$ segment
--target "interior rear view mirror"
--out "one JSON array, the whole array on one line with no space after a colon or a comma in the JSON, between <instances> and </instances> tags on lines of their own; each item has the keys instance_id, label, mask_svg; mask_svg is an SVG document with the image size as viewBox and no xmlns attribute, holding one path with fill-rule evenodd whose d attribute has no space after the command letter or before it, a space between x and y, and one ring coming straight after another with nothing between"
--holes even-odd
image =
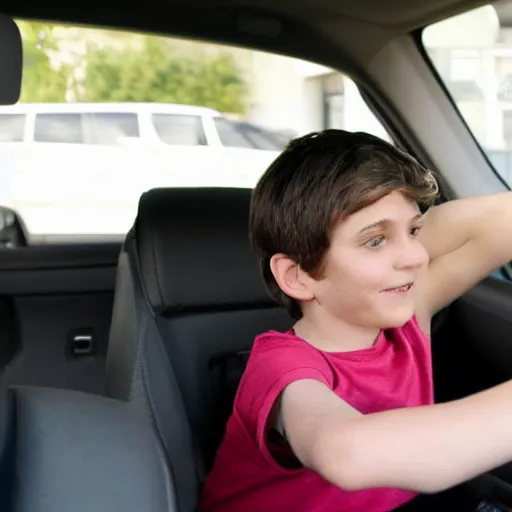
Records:
<instances>
[{"instance_id":1,"label":"interior rear view mirror","mask_svg":"<svg viewBox=\"0 0 512 512\"><path fill-rule=\"evenodd\" d=\"M19 100L21 88L23 57L21 34L17 25L11 18L3 14L0 14L0 105L10 105L15 104Z\"/></svg>"}]
</instances>

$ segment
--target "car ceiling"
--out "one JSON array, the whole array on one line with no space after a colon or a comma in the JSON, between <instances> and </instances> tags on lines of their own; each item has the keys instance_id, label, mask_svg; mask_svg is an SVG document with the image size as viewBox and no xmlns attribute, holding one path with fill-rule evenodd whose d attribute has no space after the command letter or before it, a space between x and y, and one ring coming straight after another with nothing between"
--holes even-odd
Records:
<instances>
[{"instance_id":1,"label":"car ceiling","mask_svg":"<svg viewBox=\"0 0 512 512\"><path fill-rule=\"evenodd\" d=\"M186 3L182 0L175 1L149 0L142 5L135 3L131 5L125 1L109 1L102 3L89 3L80 7L71 3L66 6L61 2L48 1L37 5L12 0L3 2L2 8L13 14L19 13L28 15L32 12L46 13L45 17L60 19L78 20L102 24L102 13L111 20L109 14L117 11L119 18L123 20L132 19L130 25L137 26L142 24L149 26L156 23L161 16L165 16L169 24L173 23L172 15L180 17L180 12L189 10L192 6L197 16L202 12L199 7L205 11L222 11L228 8L244 8L265 13L269 15L278 14L311 21L311 14L315 17L334 16L392 29L396 31L407 32L426 24L488 2L469 0L425 0L415 3L410 0L214 0L190 0Z\"/></svg>"},{"instance_id":2,"label":"car ceiling","mask_svg":"<svg viewBox=\"0 0 512 512\"><path fill-rule=\"evenodd\" d=\"M329 41L357 60L368 60L384 44L395 36L412 31L430 23L485 3L472 0L423 0L417 3L410 0L190 0L185 4L183 0L148 0L142 4L111 0L102 3L93 2L82 5L51 0L38 3L31 3L18 0L5 0L1 8L5 13L14 17L40 19L70 23L123 28L217 41L270 50L327 63L331 60L322 41L328 45Z\"/></svg>"}]
</instances>

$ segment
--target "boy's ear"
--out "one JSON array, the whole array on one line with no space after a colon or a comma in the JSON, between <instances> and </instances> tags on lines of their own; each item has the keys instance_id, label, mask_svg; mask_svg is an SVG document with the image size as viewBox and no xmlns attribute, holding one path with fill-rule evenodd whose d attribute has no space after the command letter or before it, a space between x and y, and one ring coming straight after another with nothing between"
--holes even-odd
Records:
<instances>
[{"instance_id":1,"label":"boy's ear","mask_svg":"<svg viewBox=\"0 0 512 512\"><path fill-rule=\"evenodd\" d=\"M309 301L315 298L314 293L310 290L308 285L311 278L300 268L300 266L287 256L283 254L274 254L270 260L270 267L273 275L279 287L285 294L294 299L300 301Z\"/></svg>"}]
</instances>

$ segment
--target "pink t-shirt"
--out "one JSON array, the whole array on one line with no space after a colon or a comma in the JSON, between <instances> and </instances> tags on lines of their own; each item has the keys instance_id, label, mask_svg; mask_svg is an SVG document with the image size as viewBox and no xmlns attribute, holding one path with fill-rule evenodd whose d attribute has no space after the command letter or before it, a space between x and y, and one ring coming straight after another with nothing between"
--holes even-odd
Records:
<instances>
[{"instance_id":1,"label":"pink t-shirt","mask_svg":"<svg viewBox=\"0 0 512 512\"><path fill-rule=\"evenodd\" d=\"M200 512L350 512L355 511L382 512L389 511L413 499L417 494L397 489L373 489L357 491L346 491L328 482L308 468L286 469L275 461L270 452L266 429L269 414L275 401L287 385L299 379L315 379L325 384L340 397L363 414L410 406L433 404L432 366L429 341L413 317L404 327L382 331L372 347L351 352L331 353L318 350L291 332L283 333L271 331L257 337L245 372L241 380L230 419L213 468L204 487L200 507Z\"/></svg>"}]
</instances>

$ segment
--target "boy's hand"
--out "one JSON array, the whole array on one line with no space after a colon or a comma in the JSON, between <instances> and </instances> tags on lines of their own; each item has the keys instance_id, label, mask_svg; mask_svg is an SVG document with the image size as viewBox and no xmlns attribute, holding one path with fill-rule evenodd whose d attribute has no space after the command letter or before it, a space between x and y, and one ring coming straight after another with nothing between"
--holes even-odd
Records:
<instances>
[{"instance_id":1,"label":"boy's hand","mask_svg":"<svg viewBox=\"0 0 512 512\"><path fill-rule=\"evenodd\" d=\"M470 289L478 282L498 268L512 260L512 192L451 201L433 208L425 214L424 226L418 237L426 248L430 256L429 266L419 281L419 299L418 310L425 323L430 322L431 316Z\"/></svg>"}]
</instances>

